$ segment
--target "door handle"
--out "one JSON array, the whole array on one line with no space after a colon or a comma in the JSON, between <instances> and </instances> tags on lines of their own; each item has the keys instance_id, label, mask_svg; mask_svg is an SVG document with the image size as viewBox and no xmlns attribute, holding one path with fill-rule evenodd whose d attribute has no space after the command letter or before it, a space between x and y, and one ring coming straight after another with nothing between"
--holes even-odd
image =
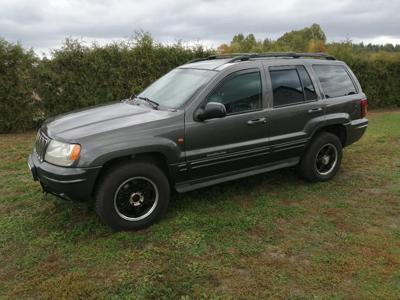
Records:
<instances>
[{"instance_id":1,"label":"door handle","mask_svg":"<svg viewBox=\"0 0 400 300\"><path fill-rule=\"evenodd\" d=\"M251 120L250 120L246 123L249 125L254 125L262 123L266 124L264 123L266 123L266 119L264 116L263 118L259 118Z\"/></svg>"},{"instance_id":2,"label":"door handle","mask_svg":"<svg viewBox=\"0 0 400 300\"><path fill-rule=\"evenodd\" d=\"M323 110L322 107L317 107L319 108L313 108L308 110L309 115L310 114L320 112Z\"/></svg>"}]
</instances>

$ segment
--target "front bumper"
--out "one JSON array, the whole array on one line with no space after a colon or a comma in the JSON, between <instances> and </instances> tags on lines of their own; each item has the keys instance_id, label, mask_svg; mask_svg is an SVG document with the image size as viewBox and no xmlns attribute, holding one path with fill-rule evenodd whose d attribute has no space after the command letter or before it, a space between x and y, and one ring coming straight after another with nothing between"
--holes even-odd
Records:
<instances>
[{"instance_id":1,"label":"front bumper","mask_svg":"<svg viewBox=\"0 0 400 300\"><path fill-rule=\"evenodd\" d=\"M101 167L87 168L82 168L64 167L56 166L46 162L40 162L34 152L28 158L28 165L32 175L33 179L39 181L44 191L58 196L65 199L84 201L91 199L94 186Z\"/></svg>"},{"instance_id":2,"label":"front bumper","mask_svg":"<svg viewBox=\"0 0 400 300\"><path fill-rule=\"evenodd\" d=\"M346 146L347 146L357 141L362 137L366 130L368 126L368 119L364 118L363 119L359 119L351 121L350 123L346 124L346 135L347 137L346 142Z\"/></svg>"}]
</instances>

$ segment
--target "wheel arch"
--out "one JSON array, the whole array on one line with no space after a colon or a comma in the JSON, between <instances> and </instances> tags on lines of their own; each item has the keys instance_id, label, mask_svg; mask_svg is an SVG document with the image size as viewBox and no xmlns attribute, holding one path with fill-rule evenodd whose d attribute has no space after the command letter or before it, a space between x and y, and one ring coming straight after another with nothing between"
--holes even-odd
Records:
<instances>
[{"instance_id":1,"label":"wheel arch","mask_svg":"<svg viewBox=\"0 0 400 300\"><path fill-rule=\"evenodd\" d=\"M165 154L161 152L143 152L141 153L137 153L130 155L126 155L110 159L104 163L99 173L96 178L91 195L94 196L99 185L106 174L112 169L120 164L136 162L144 162L151 163L155 165L161 169L167 177L171 185L173 182L172 173L169 166L167 158Z\"/></svg>"},{"instance_id":2,"label":"wheel arch","mask_svg":"<svg viewBox=\"0 0 400 300\"><path fill-rule=\"evenodd\" d=\"M342 145L342 147L345 147L347 142L347 131L345 125L338 123L336 124L331 124L323 126L315 130L315 131L312 136L311 140L320 133L323 132L328 132L333 134L337 136L339 139Z\"/></svg>"}]
</instances>

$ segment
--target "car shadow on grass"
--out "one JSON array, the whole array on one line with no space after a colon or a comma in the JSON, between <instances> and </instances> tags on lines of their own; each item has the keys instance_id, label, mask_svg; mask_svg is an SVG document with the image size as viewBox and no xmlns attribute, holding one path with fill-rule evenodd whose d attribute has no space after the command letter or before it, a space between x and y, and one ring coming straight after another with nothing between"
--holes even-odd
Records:
<instances>
[{"instance_id":1,"label":"car shadow on grass","mask_svg":"<svg viewBox=\"0 0 400 300\"><path fill-rule=\"evenodd\" d=\"M179 215L187 213L192 213L193 211L206 213L210 212L214 209L222 209L220 210L230 209L245 208L253 205L257 199L269 199L278 195L284 191L295 189L299 187L303 188L309 184L297 176L294 168L287 168L270 172L223 183L211 186L181 194L177 193L173 193L168 211L165 218L172 219Z\"/></svg>"},{"instance_id":2,"label":"car shadow on grass","mask_svg":"<svg viewBox=\"0 0 400 300\"><path fill-rule=\"evenodd\" d=\"M251 205L253 200L260 195L268 198L274 194L283 191L288 187L293 188L307 184L306 182L298 178L294 168L287 168L223 183L180 194L175 191L172 193L169 207L167 212L159 223L172 222L179 216L192 213L202 214L206 214L217 207L223 209L239 205L245 207ZM84 233L95 232L103 234L109 230L105 225L102 225L96 215L93 201L87 202L78 202L59 199L55 196L49 195L47 201L53 202L52 208L55 228L69 229Z\"/></svg>"}]
</instances>

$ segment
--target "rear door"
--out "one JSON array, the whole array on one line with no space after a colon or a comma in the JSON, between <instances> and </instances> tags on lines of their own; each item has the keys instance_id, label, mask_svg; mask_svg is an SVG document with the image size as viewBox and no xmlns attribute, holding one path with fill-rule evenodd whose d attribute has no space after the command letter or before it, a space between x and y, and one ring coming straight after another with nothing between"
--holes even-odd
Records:
<instances>
[{"instance_id":1,"label":"rear door","mask_svg":"<svg viewBox=\"0 0 400 300\"><path fill-rule=\"evenodd\" d=\"M359 85L355 77L345 64L334 64L324 63L322 64L314 64L312 67L318 78L321 85L321 88L327 103L326 114L328 116L351 118L346 121L359 118L361 114L360 107L360 100L365 98L365 94L363 94Z\"/></svg>"},{"instance_id":2,"label":"rear door","mask_svg":"<svg viewBox=\"0 0 400 300\"><path fill-rule=\"evenodd\" d=\"M324 121L325 104L321 99L319 92L316 88L316 84L313 81L306 66L302 65L291 65L289 66L276 66L268 67L267 71L272 100L272 106L269 121L270 144L272 148L272 152L271 159L275 161L295 157L299 157L304 149L311 135L313 124L319 124Z\"/></svg>"},{"instance_id":3,"label":"rear door","mask_svg":"<svg viewBox=\"0 0 400 300\"><path fill-rule=\"evenodd\" d=\"M192 115L187 116L185 127L185 140L186 156L190 175L192 179L198 179L236 172L258 166L266 162L268 154L267 112L263 104L263 91L265 87L265 79L259 67L233 72L223 78L204 99L198 107L204 107L207 102L218 102L225 105L227 112L227 116L223 118L200 121L193 120Z\"/></svg>"}]
</instances>

